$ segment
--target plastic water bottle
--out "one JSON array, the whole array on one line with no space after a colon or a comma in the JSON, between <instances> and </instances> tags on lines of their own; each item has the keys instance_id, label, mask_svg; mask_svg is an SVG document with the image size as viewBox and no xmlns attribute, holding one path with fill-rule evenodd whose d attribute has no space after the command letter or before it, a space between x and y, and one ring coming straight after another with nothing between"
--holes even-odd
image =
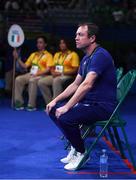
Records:
<instances>
[{"instance_id":1,"label":"plastic water bottle","mask_svg":"<svg viewBox=\"0 0 136 180\"><path fill-rule=\"evenodd\" d=\"M106 153L106 151L104 148L102 151L102 155L100 157L100 177L103 178L107 178L108 176L108 157Z\"/></svg>"}]
</instances>

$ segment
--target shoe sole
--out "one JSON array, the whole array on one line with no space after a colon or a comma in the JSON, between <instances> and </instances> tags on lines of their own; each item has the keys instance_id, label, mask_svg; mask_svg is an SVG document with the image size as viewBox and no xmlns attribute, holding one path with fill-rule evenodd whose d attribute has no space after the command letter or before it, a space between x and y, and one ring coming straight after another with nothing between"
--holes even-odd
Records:
<instances>
[{"instance_id":1,"label":"shoe sole","mask_svg":"<svg viewBox=\"0 0 136 180\"><path fill-rule=\"evenodd\" d=\"M35 109L25 109L30 112L35 111L37 110Z\"/></svg>"},{"instance_id":2,"label":"shoe sole","mask_svg":"<svg viewBox=\"0 0 136 180\"><path fill-rule=\"evenodd\" d=\"M61 163L66 164L70 163L70 161L68 162L64 162L60 160Z\"/></svg>"},{"instance_id":3,"label":"shoe sole","mask_svg":"<svg viewBox=\"0 0 136 180\"><path fill-rule=\"evenodd\" d=\"M70 163L71 159L70 158L69 162L64 162L60 160L61 163L66 164Z\"/></svg>"},{"instance_id":4,"label":"shoe sole","mask_svg":"<svg viewBox=\"0 0 136 180\"><path fill-rule=\"evenodd\" d=\"M15 108L15 110L20 111L20 110L24 110L24 107L20 108Z\"/></svg>"}]
</instances>

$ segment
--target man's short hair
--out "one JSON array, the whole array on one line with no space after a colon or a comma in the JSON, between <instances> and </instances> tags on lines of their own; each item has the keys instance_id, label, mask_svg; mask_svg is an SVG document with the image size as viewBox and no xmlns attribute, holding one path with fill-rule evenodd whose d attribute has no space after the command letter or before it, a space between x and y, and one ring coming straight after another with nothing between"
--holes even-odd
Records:
<instances>
[{"instance_id":1,"label":"man's short hair","mask_svg":"<svg viewBox=\"0 0 136 180\"><path fill-rule=\"evenodd\" d=\"M97 37L99 32L99 27L94 23L88 22L84 22L86 23L80 23L78 26L78 27L83 26L87 26L88 28L88 36L90 37L94 35Z\"/></svg>"}]
</instances>

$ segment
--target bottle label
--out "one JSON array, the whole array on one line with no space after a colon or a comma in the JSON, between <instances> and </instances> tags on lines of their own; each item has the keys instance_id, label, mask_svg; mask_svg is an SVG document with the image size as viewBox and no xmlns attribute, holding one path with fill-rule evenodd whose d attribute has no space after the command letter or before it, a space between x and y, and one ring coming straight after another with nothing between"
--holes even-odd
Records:
<instances>
[{"instance_id":1,"label":"bottle label","mask_svg":"<svg viewBox=\"0 0 136 180\"><path fill-rule=\"evenodd\" d=\"M100 163L107 163L108 158L106 157L101 157L100 159Z\"/></svg>"}]
</instances>

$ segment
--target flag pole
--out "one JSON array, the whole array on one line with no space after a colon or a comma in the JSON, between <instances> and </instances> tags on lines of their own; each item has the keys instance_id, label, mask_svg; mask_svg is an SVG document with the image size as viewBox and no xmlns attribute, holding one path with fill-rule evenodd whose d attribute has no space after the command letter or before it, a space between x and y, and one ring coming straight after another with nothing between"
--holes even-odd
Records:
<instances>
[{"instance_id":1,"label":"flag pole","mask_svg":"<svg viewBox=\"0 0 136 180\"><path fill-rule=\"evenodd\" d=\"M16 66L16 60L14 56L13 61L13 68L12 81L12 96L11 107L14 108L14 104L15 90L15 80ZM16 50L18 49L14 48L15 51L18 51Z\"/></svg>"}]
</instances>

